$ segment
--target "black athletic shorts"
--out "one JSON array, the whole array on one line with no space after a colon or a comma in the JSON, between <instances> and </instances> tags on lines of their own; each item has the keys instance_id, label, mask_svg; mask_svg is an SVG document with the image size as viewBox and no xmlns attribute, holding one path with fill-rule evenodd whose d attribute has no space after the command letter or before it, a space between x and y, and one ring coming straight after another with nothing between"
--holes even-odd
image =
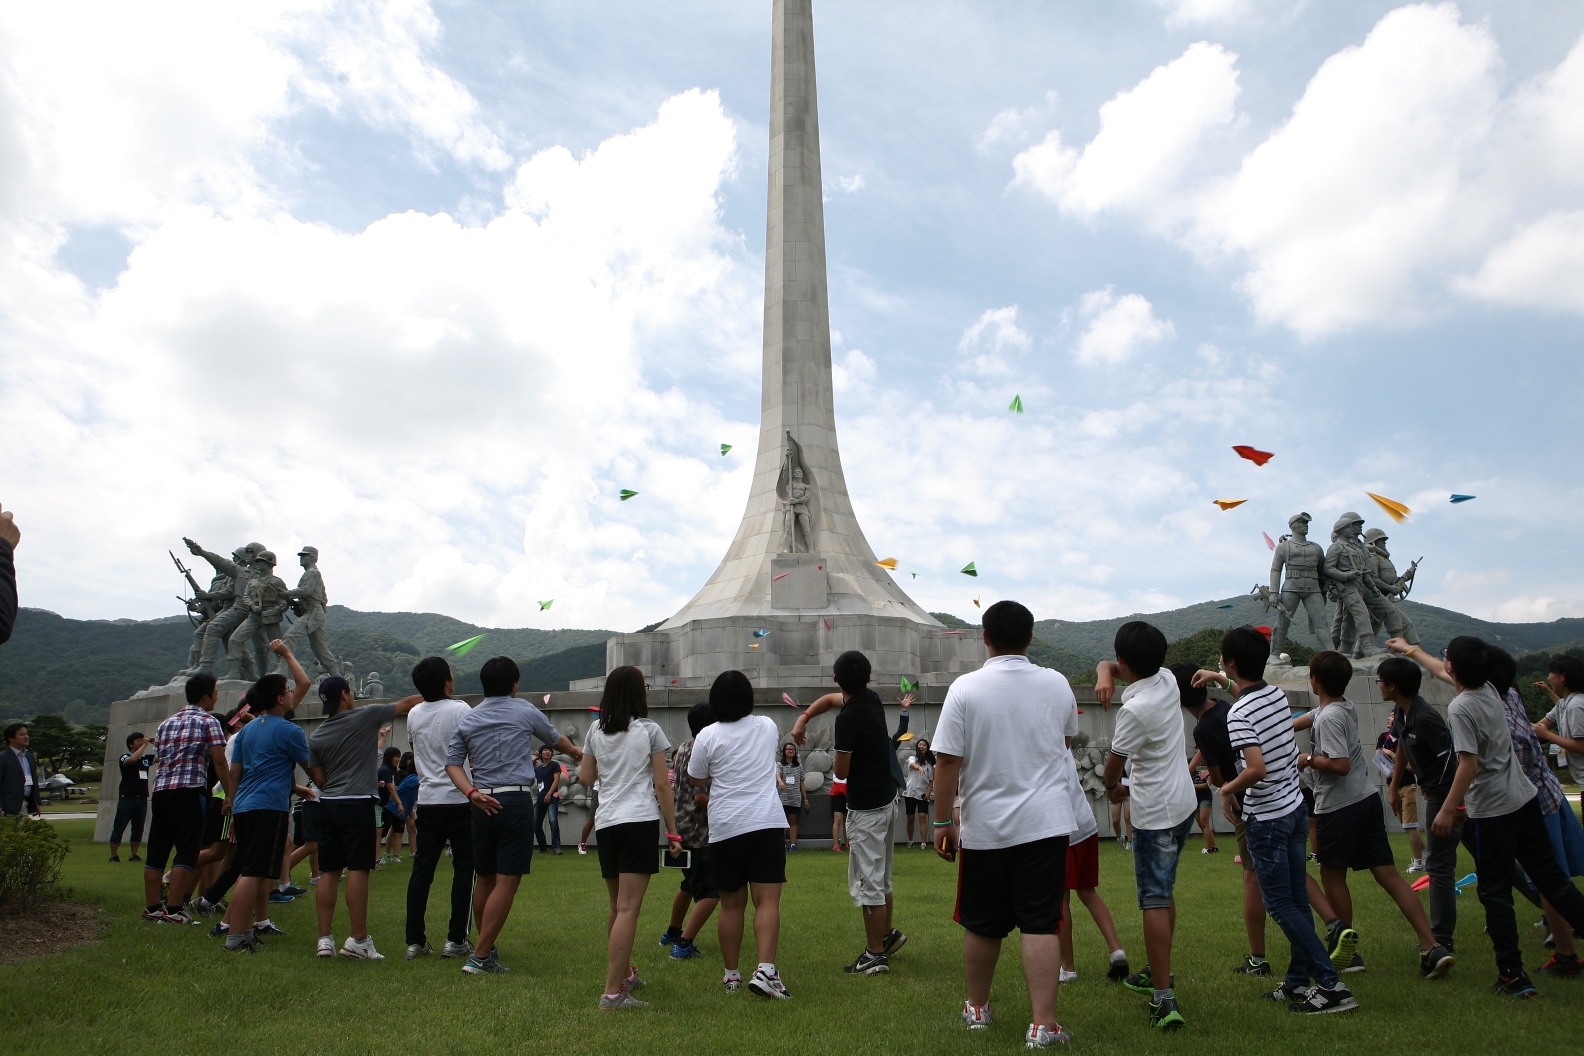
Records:
<instances>
[{"instance_id":1,"label":"black athletic shorts","mask_svg":"<svg viewBox=\"0 0 1584 1056\"><path fill-rule=\"evenodd\" d=\"M1001 939L1015 928L1025 935L1056 934L1059 930L1068 838L1065 834L1001 849L985 850L958 849L959 873L957 899L953 919L967 930L986 937Z\"/></svg>"},{"instance_id":2,"label":"black athletic shorts","mask_svg":"<svg viewBox=\"0 0 1584 1056\"><path fill-rule=\"evenodd\" d=\"M233 827L236 834L236 852L233 864L241 877L255 877L279 880L289 824L289 815L287 811L253 810L233 815Z\"/></svg>"},{"instance_id":3,"label":"black athletic shorts","mask_svg":"<svg viewBox=\"0 0 1584 1056\"><path fill-rule=\"evenodd\" d=\"M602 878L610 880L623 873L655 875L659 869L659 856L660 820L656 820L619 824L596 830L598 854Z\"/></svg>"},{"instance_id":4,"label":"black athletic shorts","mask_svg":"<svg viewBox=\"0 0 1584 1056\"><path fill-rule=\"evenodd\" d=\"M1300 786L1300 795L1311 818L1316 817L1315 810L1315 799L1313 790L1307 787Z\"/></svg>"},{"instance_id":5,"label":"black athletic shorts","mask_svg":"<svg viewBox=\"0 0 1584 1056\"><path fill-rule=\"evenodd\" d=\"M924 798L904 797L904 806L906 815L925 814L929 813L928 803Z\"/></svg>"},{"instance_id":6,"label":"black athletic shorts","mask_svg":"<svg viewBox=\"0 0 1584 1056\"><path fill-rule=\"evenodd\" d=\"M847 802L847 797L845 793L833 794L830 796L831 812L834 814L839 813L846 814L848 809Z\"/></svg>"},{"instance_id":7,"label":"black athletic shorts","mask_svg":"<svg viewBox=\"0 0 1584 1056\"><path fill-rule=\"evenodd\" d=\"M383 815L382 836L388 836L391 830L404 831L406 821L388 807L383 807L382 811Z\"/></svg>"},{"instance_id":8,"label":"black athletic shorts","mask_svg":"<svg viewBox=\"0 0 1584 1056\"><path fill-rule=\"evenodd\" d=\"M319 805L319 864L321 871L371 871L375 866L377 834L373 797L361 797L353 799L336 799L322 800Z\"/></svg>"},{"instance_id":9,"label":"black athletic shorts","mask_svg":"<svg viewBox=\"0 0 1584 1056\"><path fill-rule=\"evenodd\" d=\"M745 884L780 884L786 882L785 871L786 852L784 830L778 828L753 831L709 844L716 889L722 893L732 893L742 889Z\"/></svg>"},{"instance_id":10,"label":"black athletic shorts","mask_svg":"<svg viewBox=\"0 0 1584 1056\"><path fill-rule=\"evenodd\" d=\"M719 898L720 893L715 883L711 851L707 846L703 848L689 849L690 865L681 870L682 876L678 889L689 894L695 902Z\"/></svg>"},{"instance_id":11,"label":"black athletic shorts","mask_svg":"<svg viewBox=\"0 0 1584 1056\"><path fill-rule=\"evenodd\" d=\"M202 845L206 847L221 841L228 835L225 823L228 816L224 813L223 806L225 802L223 798L204 793L204 815Z\"/></svg>"},{"instance_id":12,"label":"black athletic shorts","mask_svg":"<svg viewBox=\"0 0 1584 1056\"><path fill-rule=\"evenodd\" d=\"M1319 860L1322 865L1360 870L1396 864L1387 836L1382 799L1377 791L1355 803L1338 810L1316 815Z\"/></svg>"},{"instance_id":13,"label":"black athletic shorts","mask_svg":"<svg viewBox=\"0 0 1584 1056\"><path fill-rule=\"evenodd\" d=\"M1204 809L1212 807L1212 792L1207 788L1202 790L1196 789L1197 805L1197 809Z\"/></svg>"},{"instance_id":14,"label":"black athletic shorts","mask_svg":"<svg viewBox=\"0 0 1584 1056\"><path fill-rule=\"evenodd\" d=\"M294 843L301 846L311 842L318 843L320 836L321 803L309 799L299 804L294 814Z\"/></svg>"},{"instance_id":15,"label":"black athletic shorts","mask_svg":"<svg viewBox=\"0 0 1584 1056\"><path fill-rule=\"evenodd\" d=\"M496 875L520 876L529 874L536 831L536 811L533 792L510 792L493 795L500 804L500 811L490 816L477 806L473 806L471 817L475 873L479 875Z\"/></svg>"},{"instance_id":16,"label":"black athletic shorts","mask_svg":"<svg viewBox=\"0 0 1584 1056\"><path fill-rule=\"evenodd\" d=\"M797 820L800 816L802 812L801 804L789 804L783 803L782 808L785 816L789 822Z\"/></svg>"},{"instance_id":17,"label":"black athletic shorts","mask_svg":"<svg viewBox=\"0 0 1584 1056\"><path fill-rule=\"evenodd\" d=\"M154 791L151 796L152 817L146 853L145 868L164 872L169 857L174 849L174 867L196 868L198 855L203 845L206 791L200 787Z\"/></svg>"}]
</instances>

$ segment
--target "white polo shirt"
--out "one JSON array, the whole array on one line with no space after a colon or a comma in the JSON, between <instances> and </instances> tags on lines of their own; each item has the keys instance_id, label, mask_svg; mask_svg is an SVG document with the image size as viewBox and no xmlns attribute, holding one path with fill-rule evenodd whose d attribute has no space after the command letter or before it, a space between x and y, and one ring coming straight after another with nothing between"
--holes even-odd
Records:
<instances>
[{"instance_id":1,"label":"white polo shirt","mask_svg":"<svg viewBox=\"0 0 1584 1056\"><path fill-rule=\"evenodd\" d=\"M992 656L980 670L961 675L948 690L937 727L933 751L960 757L959 788L962 814L960 845L969 850L1000 849L1073 833L1078 829L1066 776L1073 763L1066 739L1077 734L1076 700L1067 679L1059 672L1034 665L1024 655Z\"/></svg>"},{"instance_id":2,"label":"white polo shirt","mask_svg":"<svg viewBox=\"0 0 1584 1056\"><path fill-rule=\"evenodd\" d=\"M1121 695L1122 706L1117 714L1111 752L1130 763L1129 798L1132 823L1135 830L1163 830L1173 828L1196 813L1197 799L1187 761L1185 730L1179 688L1172 672L1165 668L1128 686Z\"/></svg>"},{"instance_id":3,"label":"white polo shirt","mask_svg":"<svg viewBox=\"0 0 1584 1056\"><path fill-rule=\"evenodd\" d=\"M407 732L420 782L418 800L419 805L467 805L468 801L446 772L447 748L460 719L472 710L466 702L453 699L420 702L406 716Z\"/></svg>"}]
</instances>

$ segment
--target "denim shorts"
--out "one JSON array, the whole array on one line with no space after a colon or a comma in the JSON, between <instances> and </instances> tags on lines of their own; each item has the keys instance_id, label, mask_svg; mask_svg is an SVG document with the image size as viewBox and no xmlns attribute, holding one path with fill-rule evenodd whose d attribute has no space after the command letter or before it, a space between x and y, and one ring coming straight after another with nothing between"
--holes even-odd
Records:
<instances>
[{"instance_id":1,"label":"denim shorts","mask_svg":"<svg viewBox=\"0 0 1584 1056\"><path fill-rule=\"evenodd\" d=\"M1179 860L1193 821L1193 814L1173 828L1157 830L1135 828L1133 848L1138 905L1141 910L1169 908L1172 904L1174 883Z\"/></svg>"}]
</instances>

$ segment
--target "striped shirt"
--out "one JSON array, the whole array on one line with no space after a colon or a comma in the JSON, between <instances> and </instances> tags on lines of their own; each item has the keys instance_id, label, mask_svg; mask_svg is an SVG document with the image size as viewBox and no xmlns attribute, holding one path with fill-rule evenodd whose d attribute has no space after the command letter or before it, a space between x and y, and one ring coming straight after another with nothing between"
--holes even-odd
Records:
<instances>
[{"instance_id":1,"label":"striped shirt","mask_svg":"<svg viewBox=\"0 0 1584 1056\"><path fill-rule=\"evenodd\" d=\"M152 788L154 792L176 789L206 787L211 746L227 744L221 723L210 713L194 705L189 704L159 724L155 734L156 768Z\"/></svg>"},{"instance_id":2,"label":"striped shirt","mask_svg":"<svg viewBox=\"0 0 1584 1056\"><path fill-rule=\"evenodd\" d=\"M1289 701L1281 690L1260 681L1245 689L1233 704L1227 718L1227 727L1231 746L1237 753L1250 746L1260 748L1267 776L1245 789L1243 807L1244 821L1270 820L1286 816L1302 803L1296 760L1298 755L1293 731ZM1243 762L1239 758L1238 765L1241 772Z\"/></svg>"}]
</instances>

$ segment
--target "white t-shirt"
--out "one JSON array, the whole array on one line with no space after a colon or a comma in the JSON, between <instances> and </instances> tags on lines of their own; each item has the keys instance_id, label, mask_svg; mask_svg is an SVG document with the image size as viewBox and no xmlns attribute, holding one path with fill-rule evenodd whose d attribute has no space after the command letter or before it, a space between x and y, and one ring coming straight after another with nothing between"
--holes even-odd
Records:
<instances>
[{"instance_id":1,"label":"white t-shirt","mask_svg":"<svg viewBox=\"0 0 1584 1056\"><path fill-rule=\"evenodd\" d=\"M1077 733L1076 700L1066 678L1057 671L1032 665L1024 655L992 656L980 670L961 675L948 690L931 748L937 753L960 757L961 845L970 850L1000 849L1073 833L1078 827L1063 776L1073 765L1066 739Z\"/></svg>"},{"instance_id":2,"label":"white t-shirt","mask_svg":"<svg viewBox=\"0 0 1584 1056\"><path fill-rule=\"evenodd\" d=\"M1071 762L1067 769L1064 781L1077 827L1069 836L1069 845L1075 845L1097 835L1099 830L1093 809L1087 795L1083 790L1076 763L1068 752L1068 757Z\"/></svg>"},{"instance_id":3,"label":"white t-shirt","mask_svg":"<svg viewBox=\"0 0 1584 1056\"><path fill-rule=\"evenodd\" d=\"M711 780L707 813L711 845L736 836L767 829L784 830L787 824L776 781L776 758L780 736L774 721L765 716L750 715L734 722L716 722L698 733L688 764L689 777Z\"/></svg>"},{"instance_id":4,"label":"white t-shirt","mask_svg":"<svg viewBox=\"0 0 1584 1056\"><path fill-rule=\"evenodd\" d=\"M1188 766L1180 693L1174 674L1165 668L1128 686L1121 695L1122 707L1117 714L1111 752L1130 763L1130 811L1134 830L1162 830L1174 828L1196 812L1197 800Z\"/></svg>"},{"instance_id":5,"label":"white t-shirt","mask_svg":"<svg viewBox=\"0 0 1584 1056\"><path fill-rule=\"evenodd\" d=\"M459 720L472 710L466 702L453 699L421 702L406 715L407 732L420 782L418 801L419 805L466 805L468 801L446 772L447 749Z\"/></svg>"},{"instance_id":6,"label":"white t-shirt","mask_svg":"<svg viewBox=\"0 0 1584 1056\"><path fill-rule=\"evenodd\" d=\"M596 721L587 734L583 753L596 761L600 784L600 796L596 816L596 831L624 824L657 820L661 817L656 797L651 758L654 753L664 753L670 749L670 743L659 726L648 718L633 718L627 730L615 733L604 733Z\"/></svg>"}]
</instances>

